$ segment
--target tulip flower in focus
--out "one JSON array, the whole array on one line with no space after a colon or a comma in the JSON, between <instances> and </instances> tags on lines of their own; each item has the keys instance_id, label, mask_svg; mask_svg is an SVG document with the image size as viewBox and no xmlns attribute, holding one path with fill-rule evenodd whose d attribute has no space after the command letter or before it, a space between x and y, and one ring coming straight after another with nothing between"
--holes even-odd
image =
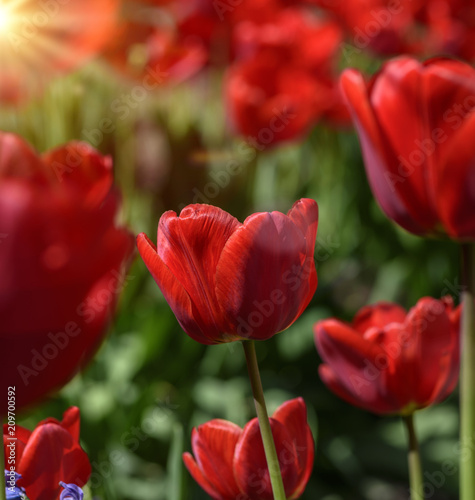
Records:
<instances>
[{"instance_id":1,"label":"tulip flower in focus","mask_svg":"<svg viewBox=\"0 0 475 500\"><path fill-rule=\"evenodd\" d=\"M70 0L66 1L10 0L3 0L0 5L0 62L2 70L2 78L0 82L0 103L17 104L35 93L50 78L75 69L102 49L112 32L115 24L119 4L118 0Z\"/></svg>"},{"instance_id":2,"label":"tulip flower in focus","mask_svg":"<svg viewBox=\"0 0 475 500\"><path fill-rule=\"evenodd\" d=\"M361 309L350 325L334 318L321 321L315 325L315 338L318 351L324 363L319 368L320 375L325 384L336 394L351 404L378 414L410 414L417 409L441 402L452 392L458 382L459 364L459 324L460 308L454 308L452 300L447 297L439 300L426 297L421 299L408 313L401 307L393 303L383 302Z\"/></svg>"},{"instance_id":3,"label":"tulip flower in focus","mask_svg":"<svg viewBox=\"0 0 475 500\"><path fill-rule=\"evenodd\" d=\"M278 212L253 214L242 223L223 210L213 206L196 204L184 208L178 217L172 210L163 214L159 221L156 246L142 232L137 238L139 252L185 332L194 339L204 344L212 344L246 339L265 340L290 326L306 308L316 289L317 275L313 259L318 219L318 206L314 200L303 199L296 202L287 215Z\"/></svg>"},{"instance_id":4,"label":"tulip flower in focus","mask_svg":"<svg viewBox=\"0 0 475 500\"><path fill-rule=\"evenodd\" d=\"M72 142L40 156L21 138L12 134L0 133L0 276L0 339L5 348L1 356L0 369L0 391L6 395L8 387L14 386L16 410L31 405L70 380L76 372L88 362L104 338L133 252L133 236L124 228L116 225L116 217L120 207L120 194L112 183L112 162L85 143ZM6 414L7 397L2 399L2 414Z\"/></svg>"},{"instance_id":5,"label":"tulip flower in focus","mask_svg":"<svg viewBox=\"0 0 475 500\"><path fill-rule=\"evenodd\" d=\"M225 420L215 419L193 429L192 438L192 448L194 457L189 453L184 453L183 457L186 467L199 485L215 500L233 500L244 498L251 500L273 499L273 496L258 421L256 417L243 428ZM307 422L306 407L303 399L299 398L285 402L277 409L269 420L276 447L286 495L290 499L299 498L303 493L312 471L314 456L314 441Z\"/></svg>"},{"instance_id":6,"label":"tulip flower in focus","mask_svg":"<svg viewBox=\"0 0 475 500\"><path fill-rule=\"evenodd\" d=\"M475 127L475 69L464 62L447 59L434 59L421 63L411 58L403 57L389 61L367 84L359 72L347 69L342 75L341 84L360 138L366 170L373 193L386 215L407 230L415 234L429 236L446 235L457 240L474 240L475 233Z\"/></svg>"},{"instance_id":7,"label":"tulip flower in focus","mask_svg":"<svg viewBox=\"0 0 475 500\"><path fill-rule=\"evenodd\" d=\"M32 432L17 425L14 434L17 439L14 444L16 470L21 476L17 481L18 486L24 488L28 497L35 500L54 500L58 498L61 490L60 481L64 481L82 486L86 484L91 473L91 467L87 455L79 444L80 419L79 408L71 407L64 414L61 422L53 418L49 418L39 423ZM9 428L6 423L3 428L3 439L6 464L11 453L10 449L11 444Z\"/></svg>"}]
</instances>

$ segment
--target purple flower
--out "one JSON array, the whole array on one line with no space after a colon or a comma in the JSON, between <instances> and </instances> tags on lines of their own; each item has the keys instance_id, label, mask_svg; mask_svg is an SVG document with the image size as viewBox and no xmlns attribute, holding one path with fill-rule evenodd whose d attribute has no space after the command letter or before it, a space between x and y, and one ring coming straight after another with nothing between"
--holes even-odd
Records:
<instances>
[{"instance_id":1,"label":"purple flower","mask_svg":"<svg viewBox=\"0 0 475 500\"><path fill-rule=\"evenodd\" d=\"M6 470L4 471L5 477L5 481L6 489L5 487L6 495L6 500L22 500L26 498L25 491L23 488L16 486L16 481L22 476L14 471L10 471Z\"/></svg>"},{"instance_id":2,"label":"purple flower","mask_svg":"<svg viewBox=\"0 0 475 500\"><path fill-rule=\"evenodd\" d=\"M78 486L74 484L67 484L60 481L60 485L64 488L60 495L60 500L82 500L84 495L82 489Z\"/></svg>"}]
</instances>

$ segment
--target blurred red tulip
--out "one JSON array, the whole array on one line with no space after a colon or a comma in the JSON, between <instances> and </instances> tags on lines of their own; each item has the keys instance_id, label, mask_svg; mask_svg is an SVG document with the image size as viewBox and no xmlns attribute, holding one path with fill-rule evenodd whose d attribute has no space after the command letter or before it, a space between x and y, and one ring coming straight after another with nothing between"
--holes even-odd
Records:
<instances>
[{"instance_id":1,"label":"blurred red tulip","mask_svg":"<svg viewBox=\"0 0 475 500\"><path fill-rule=\"evenodd\" d=\"M284 7L285 2L281 0L240 0L239 4L225 0L216 0L212 2L208 0L181 0L174 3L177 15L179 32L184 39L199 40L205 45L209 54L208 58L210 63L219 66L225 66L234 60L236 52L234 36L236 30L240 24L250 22L258 24L265 23Z\"/></svg>"},{"instance_id":2,"label":"blurred red tulip","mask_svg":"<svg viewBox=\"0 0 475 500\"><path fill-rule=\"evenodd\" d=\"M118 7L118 0L70 0L66 1L50 0L4 0L0 6L0 57L2 72L0 83L0 102L15 104L36 93L49 78L77 68L102 48L110 36L115 23Z\"/></svg>"},{"instance_id":3,"label":"blurred red tulip","mask_svg":"<svg viewBox=\"0 0 475 500\"><path fill-rule=\"evenodd\" d=\"M396 304L384 302L362 308L349 325L336 319L329 319L318 322L315 326L315 338L318 351L324 362L319 368L320 375L325 384L336 394L349 403L378 414L409 414L416 410L442 401L451 393L457 384L459 369L459 308L454 309L452 299L447 297L439 300L425 297L421 299L408 313Z\"/></svg>"},{"instance_id":4,"label":"blurred red tulip","mask_svg":"<svg viewBox=\"0 0 475 500\"><path fill-rule=\"evenodd\" d=\"M341 38L341 30L333 23L324 22L297 9L284 9L277 13L265 23L242 23L236 29L236 51L243 59L230 67L225 84L226 99L231 122L240 134L247 136L250 143L261 150L273 144L302 137L316 121L342 102L335 90L336 76L335 69Z\"/></svg>"},{"instance_id":5,"label":"blurred red tulip","mask_svg":"<svg viewBox=\"0 0 475 500\"><path fill-rule=\"evenodd\" d=\"M303 199L295 203L287 215L277 212L252 214L242 224L229 214L216 207L196 204L183 209L179 217L172 211L164 213L159 222L156 247L143 232L137 238L139 252L185 332L203 345L247 339L264 340L287 328L299 317L313 296L317 285L317 276L313 259L318 219L318 208L315 200Z\"/></svg>"},{"instance_id":6,"label":"blurred red tulip","mask_svg":"<svg viewBox=\"0 0 475 500\"><path fill-rule=\"evenodd\" d=\"M61 422L53 418L49 418L39 423L34 430L30 431L18 425L14 432L11 427L4 423L3 430L3 441L6 467L14 466L17 473L21 474L21 478L17 481L18 486L25 488L27 496L31 499L40 500L58 500L61 490L60 481L83 486L87 483L91 473L91 466L87 455L79 443L80 421L80 415L78 407L70 407L64 414Z\"/></svg>"},{"instance_id":7,"label":"blurred red tulip","mask_svg":"<svg viewBox=\"0 0 475 500\"><path fill-rule=\"evenodd\" d=\"M311 75L304 70L287 66L285 59L277 53L274 58L256 56L252 59L236 64L230 68L225 84L226 100L231 123L234 129L246 138L247 142L257 149L263 150L283 141L299 139L305 135L316 121L319 99L326 94L327 89Z\"/></svg>"},{"instance_id":8,"label":"blurred red tulip","mask_svg":"<svg viewBox=\"0 0 475 500\"><path fill-rule=\"evenodd\" d=\"M367 85L361 74L354 70L348 70L343 73L341 83L360 138L366 170L373 193L386 215L410 232L421 235L446 235L455 239L475 239L475 143L472 139L475 133L475 69L461 62L447 59L435 59L420 63L412 58L403 57L388 62Z\"/></svg>"},{"instance_id":9,"label":"blurred red tulip","mask_svg":"<svg viewBox=\"0 0 475 500\"><path fill-rule=\"evenodd\" d=\"M193 429L192 438L192 448L194 457L189 453L184 453L183 457L186 467L199 485L215 500L234 500L244 498L251 500L273 500L273 495L266 460L257 418L253 418L243 429L228 421L215 419ZM269 419L275 443L287 499L295 499L301 496L311 474L314 458L314 442L307 420L306 407L303 399L299 398L285 402L279 407Z\"/></svg>"},{"instance_id":10,"label":"blurred red tulip","mask_svg":"<svg viewBox=\"0 0 475 500\"><path fill-rule=\"evenodd\" d=\"M174 2L156 0L142 0L138 2L124 1L122 16L116 27L115 31L103 53L104 58L116 69L126 76L142 81L145 90L151 91L168 82L178 83L191 77L203 67L207 60L207 54L204 44L196 38L182 37L176 27L175 13L171 7L176 7Z\"/></svg>"},{"instance_id":11,"label":"blurred red tulip","mask_svg":"<svg viewBox=\"0 0 475 500\"><path fill-rule=\"evenodd\" d=\"M378 55L387 56L403 54L413 54L426 57L441 54L457 56L470 61L475 58L475 5L472 0L397 0L353 0L349 1L335 0L308 0L331 14L346 31L351 47L347 48L350 53L368 50Z\"/></svg>"},{"instance_id":12,"label":"blurred red tulip","mask_svg":"<svg viewBox=\"0 0 475 500\"><path fill-rule=\"evenodd\" d=\"M352 0L348 1L338 0L331 1L327 0L308 0L309 3L317 4L321 8L332 14L347 34L349 43L352 47L347 47L349 54L369 50L374 53L385 56L399 54L410 50L418 52L422 50L419 41L420 37L413 28L415 23L415 16L422 4L422 0L399 0L395 2L391 0Z\"/></svg>"},{"instance_id":13,"label":"blurred red tulip","mask_svg":"<svg viewBox=\"0 0 475 500\"><path fill-rule=\"evenodd\" d=\"M120 204L120 194L112 185L112 162L85 143L73 142L40 156L17 135L0 133L0 276L0 338L5 348L0 365L0 392L6 394L8 386L16 386L16 409L36 402L53 390L60 388L90 359L105 335L133 250L133 236L124 228L115 226L115 220ZM6 402L3 398L0 413L5 414Z\"/></svg>"},{"instance_id":14,"label":"blurred red tulip","mask_svg":"<svg viewBox=\"0 0 475 500\"><path fill-rule=\"evenodd\" d=\"M429 26L430 42L434 48L433 52L450 54L471 62L475 61L475 3L471 0L433 0L426 3L424 15L425 23Z\"/></svg>"}]
</instances>

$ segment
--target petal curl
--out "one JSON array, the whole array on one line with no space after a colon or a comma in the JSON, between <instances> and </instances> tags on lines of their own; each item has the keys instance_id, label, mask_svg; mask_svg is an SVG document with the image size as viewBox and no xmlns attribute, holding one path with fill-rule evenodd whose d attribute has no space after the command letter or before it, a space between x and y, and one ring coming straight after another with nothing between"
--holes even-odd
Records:
<instances>
[{"instance_id":1,"label":"petal curl","mask_svg":"<svg viewBox=\"0 0 475 500\"><path fill-rule=\"evenodd\" d=\"M376 411L386 406L382 400L382 391L381 387L384 381L382 371L377 367L385 364L387 357L379 345L364 338L361 334L342 322L332 319L317 322L314 328L315 338L318 351L324 362L330 366L331 372L337 374L341 384L347 392L351 394L353 398L359 401L359 406Z\"/></svg>"},{"instance_id":2,"label":"petal curl","mask_svg":"<svg viewBox=\"0 0 475 500\"><path fill-rule=\"evenodd\" d=\"M352 324L355 330L363 334L368 330L373 327L381 329L390 323L402 323L405 321L407 313L403 308L396 304L388 302L380 302L375 304L363 307L357 314L353 320Z\"/></svg>"},{"instance_id":3,"label":"petal curl","mask_svg":"<svg viewBox=\"0 0 475 500\"><path fill-rule=\"evenodd\" d=\"M306 258L302 278L308 275L308 289L306 298L302 302L300 310L297 317L301 315L308 305L316 290L318 282L317 273L315 266L314 255L319 213L318 206L315 200L311 199L301 199L296 202L288 213L288 217L297 225L305 236L307 248Z\"/></svg>"},{"instance_id":4,"label":"petal curl","mask_svg":"<svg viewBox=\"0 0 475 500\"><path fill-rule=\"evenodd\" d=\"M312 472L315 445L307 420L307 411L305 403L301 397L285 402L277 408L272 417L283 425L286 429L294 444L297 456L298 472L298 482L291 496L292 499L298 498L303 492Z\"/></svg>"},{"instance_id":5,"label":"petal curl","mask_svg":"<svg viewBox=\"0 0 475 500\"><path fill-rule=\"evenodd\" d=\"M219 494L216 491L212 485L203 474L203 473L199 466L193 457L189 452L185 452L182 457L185 465L189 472L193 478L206 493L215 500L223 500L223 497Z\"/></svg>"},{"instance_id":6,"label":"petal curl","mask_svg":"<svg viewBox=\"0 0 475 500\"><path fill-rule=\"evenodd\" d=\"M147 267L159 287L167 302L173 311L180 325L183 329L190 337L199 342L205 344L211 344L215 343L213 338L207 336L207 333L214 333L207 330L199 324L199 318L195 319L193 305L190 297L184 288L174 275L157 254L156 247L143 232L137 236L137 245L139 252Z\"/></svg>"},{"instance_id":7,"label":"petal curl","mask_svg":"<svg viewBox=\"0 0 475 500\"><path fill-rule=\"evenodd\" d=\"M241 493L235 481L233 471L233 461L235 454L235 450L239 439L243 431L240 427L230 422L218 419L215 419L204 424L193 430L192 437L192 447L195 458L200 470L207 481L217 493L218 498L223 499L233 499Z\"/></svg>"},{"instance_id":8,"label":"petal curl","mask_svg":"<svg viewBox=\"0 0 475 500\"><path fill-rule=\"evenodd\" d=\"M341 77L341 88L356 127L361 145L368 179L373 194L386 215L409 231L417 234L424 233L425 226L414 221L398 189L399 183L405 179L398 170L398 165L394 165L394 159L397 155L388 146L374 112L369 91L362 75L355 70L345 70Z\"/></svg>"},{"instance_id":9,"label":"petal curl","mask_svg":"<svg viewBox=\"0 0 475 500\"><path fill-rule=\"evenodd\" d=\"M222 313L216 297L216 268L225 244L234 232L240 227L240 223L228 213L216 207L196 204L188 206L182 210L178 218L174 212L168 212L163 215L160 220L157 233L157 254L170 270L188 294L193 304L195 317L199 319L203 329L209 337L218 339L223 332L229 331L227 318Z\"/></svg>"}]
</instances>

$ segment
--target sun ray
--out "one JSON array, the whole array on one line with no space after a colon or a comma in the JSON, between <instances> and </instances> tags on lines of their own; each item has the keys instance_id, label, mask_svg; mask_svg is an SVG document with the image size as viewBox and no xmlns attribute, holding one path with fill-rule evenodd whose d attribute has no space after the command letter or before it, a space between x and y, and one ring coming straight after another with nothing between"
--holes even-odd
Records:
<instances>
[{"instance_id":1,"label":"sun ray","mask_svg":"<svg viewBox=\"0 0 475 500\"><path fill-rule=\"evenodd\" d=\"M11 86L19 96L38 92L48 80L63 73L73 70L94 56L107 42L115 27L119 4L119 0L72 0L57 2L43 2L36 0L0 0L0 72L2 76L0 83L0 102L4 102L2 96L12 94Z\"/></svg>"}]
</instances>

